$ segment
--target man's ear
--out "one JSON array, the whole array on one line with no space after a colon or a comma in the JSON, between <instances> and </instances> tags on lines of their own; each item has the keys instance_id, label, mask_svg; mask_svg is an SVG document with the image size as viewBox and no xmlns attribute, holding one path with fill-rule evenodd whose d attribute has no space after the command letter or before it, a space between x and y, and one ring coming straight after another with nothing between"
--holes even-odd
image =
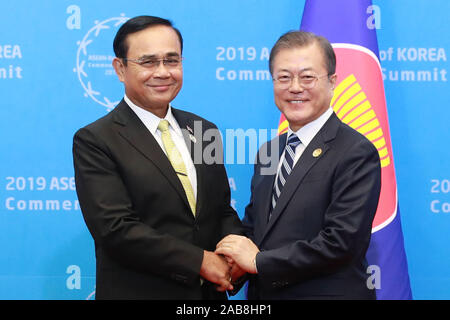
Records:
<instances>
[{"instance_id":1,"label":"man's ear","mask_svg":"<svg viewBox=\"0 0 450 320\"><path fill-rule=\"evenodd\" d=\"M331 89L334 90L336 87L337 78L337 74L334 74L329 77L331 85Z\"/></svg>"},{"instance_id":2,"label":"man's ear","mask_svg":"<svg viewBox=\"0 0 450 320\"><path fill-rule=\"evenodd\" d=\"M112 62L112 64L118 77L121 82L124 82L124 78L125 68L126 68L123 63L122 59L115 57Z\"/></svg>"}]
</instances>

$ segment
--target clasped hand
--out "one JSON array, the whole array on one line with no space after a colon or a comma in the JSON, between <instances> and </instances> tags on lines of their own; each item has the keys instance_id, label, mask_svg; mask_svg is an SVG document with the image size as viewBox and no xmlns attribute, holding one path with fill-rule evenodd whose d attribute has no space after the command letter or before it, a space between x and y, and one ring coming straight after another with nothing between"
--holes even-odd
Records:
<instances>
[{"instance_id":1,"label":"clasped hand","mask_svg":"<svg viewBox=\"0 0 450 320\"><path fill-rule=\"evenodd\" d=\"M235 235L228 235L221 240L217 245L215 253L205 250L200 272L200 276L205 279L216 284L216 289L221 292L228 290L233 290L233 285L231 284L247 273L256 273L256 270L254 260L259 250L255 244L249 239L243 236Z\"/></svg>"},{"instance_id":2,"label":"clasped hand","mask_svg":"<svg viewBox=\"0 0 450 320\"><path fill-rule=\"evenodd\" d=\"M259 251L258 247L248 238L244 236L236 235L231 234L225 237L217 244L215 253L223 255L227 258L227 262L233 267L241 270L237 270L234 272L240 272L241 276L246 273L257 273L255 264L255 260L256 256Z\"/></svg>"}]
</instances>

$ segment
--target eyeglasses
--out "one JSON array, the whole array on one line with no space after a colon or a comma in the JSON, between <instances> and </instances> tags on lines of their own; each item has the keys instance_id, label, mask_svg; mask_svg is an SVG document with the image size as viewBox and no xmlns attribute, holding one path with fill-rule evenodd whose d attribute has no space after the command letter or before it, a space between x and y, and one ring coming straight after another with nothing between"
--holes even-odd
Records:
<instances>
[{"instance_id":1,"label":"eyeglasses","mask_svg":"<svg viewBox=\"0 0 450 320\"><path fill-rule=\"evenodd\" d=\"M277 84L280 88L285 89L289 88L292 84L294 78L298 78L299 83L302 88L306 89L310 89L314 88L319 78L320 79L321 78L331 76L327 74L320 76L309 74L291 75L293 74L281 74L276 76L273 79Z\"/></svg>"},{"instance_id":2,"label":"eyeglasses","mask_svg":"<svg viewBox=\"0 0 450 320\"><path fill-rule=\"evenodd\" d=\"M124 61L129 61L137 64L147 69L153 70L158 68L161 62L162 62L164 66L170 69L175 69L182 65L181 64L181 63L184 58L182 57L167 57L156 59L158 58L148 58L144 57L144 58L135 59L123 58Z\"/></svg>"}]
</instances>

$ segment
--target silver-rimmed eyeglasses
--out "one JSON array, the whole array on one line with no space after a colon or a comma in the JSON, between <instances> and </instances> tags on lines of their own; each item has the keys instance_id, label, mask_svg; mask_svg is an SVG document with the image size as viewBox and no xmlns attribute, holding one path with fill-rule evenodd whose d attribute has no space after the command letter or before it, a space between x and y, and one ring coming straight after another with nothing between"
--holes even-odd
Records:
<instances>
[{"instance_id":1,"label":"silver-rimmed eyeglasses","mask_svg":"<svg viewBox=\"0 0 450 320\"><path fill-rule=\"evenodd\" d=\"M299 83L302 88L306 89L310 89L314 88L319 78L327 77L331 76L328 74L317 76L319 75L311 74L303 74L295 75L288 73L282 73L277 75L273 78L274 81L280 88L285 89L289 88L292 84L294 80L294 78L298 78Z\"/></svg>"},{"instance_id":2,"label":"silver-rimmed eyeglasses","mask_svg":"<svg viewBox=\"0 0 450 320\"><path fill-rule=\"evenodd\" d=\"M123 58L124 61L129 61L137 64L147 69L152 69L150 70L156 69L158 68L161 62L162 62L164 66L170 69L175 69L181 66L182 60L185 58L181 57L175 57L177 56L173 57L156 58L152 57L144 57L137 59L135 59Z\"/></svg>"}]
</instances>

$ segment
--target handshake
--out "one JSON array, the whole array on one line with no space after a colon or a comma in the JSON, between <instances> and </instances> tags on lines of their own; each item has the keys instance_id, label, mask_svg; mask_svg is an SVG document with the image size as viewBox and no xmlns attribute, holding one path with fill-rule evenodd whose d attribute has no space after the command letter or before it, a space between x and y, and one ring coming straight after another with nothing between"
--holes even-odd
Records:
<instances>
[{"instance_id":1,"label":"handshake","mask_svg":"<svg viewBox=\"0 0 450 320\"><path fill-rule=\"evenodd\" d=\"M217 285L217 290L222 292L228 290L233 290L233 283L247 273L253 274L257 273L255 260L256 256L259 251L258 247L248 238L243 236L231 234L225 237L217 244L215 252L205 250L200 272L201 277Z\"/></svg>"}]
</instances>

